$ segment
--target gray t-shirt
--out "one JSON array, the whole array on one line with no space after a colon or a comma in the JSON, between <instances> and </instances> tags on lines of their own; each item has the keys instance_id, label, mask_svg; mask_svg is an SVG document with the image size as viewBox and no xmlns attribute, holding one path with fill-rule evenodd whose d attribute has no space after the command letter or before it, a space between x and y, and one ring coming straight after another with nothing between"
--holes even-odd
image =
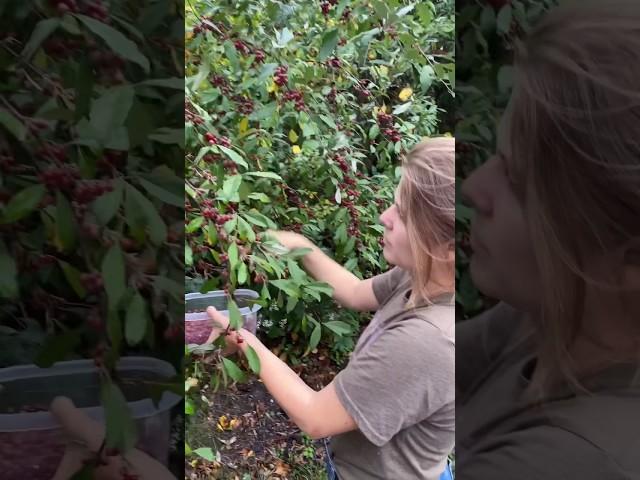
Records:
<instances>
[{"instance_id":1,"label":"gray t-shirt","mask_svg":"<svg viewBox=\"0 0 640 480\"><path fill-rule=\"evenodd\" d=\"M455 356L454 322L455 318L453 294L434 299L434 305L411 309L405 308L412 282L406 272L397 267L373 279L373 288L380 307L360 338L346 368L336 376L335 385L339 399L358 426L356 430L332 437L331 448L340 480L400 479L405 480L437 480L445 468L447 457L454 445L455 427L455 388L454 384Z\"/></svg>"},{"instance_id":2,"label":"gray t-shirt","mask_svg":"<svg viewBox=\"0 0 640 480\"><path fill-rule=\"evenodd\" d=\"M590 390L589 394L575 394L565 386L556 389L543 401L532 401L523 395L536 364L532 325L522 313L502 303L476 318L460 322L456 329L457 342L461 348L456 367L457 398L456 439L456 480L574 480L640 480L640 380L636 377L638 365L617 365L583 380L583 385Z\"/></svg>"}]
</instances>

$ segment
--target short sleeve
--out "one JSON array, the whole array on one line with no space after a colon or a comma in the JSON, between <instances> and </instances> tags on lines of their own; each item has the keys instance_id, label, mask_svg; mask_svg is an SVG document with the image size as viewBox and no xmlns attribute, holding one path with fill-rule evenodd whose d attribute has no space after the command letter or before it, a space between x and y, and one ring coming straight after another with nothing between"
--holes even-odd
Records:
<instances>
[{"instance_id":1,"label":"short sleeve","mask_svg":"<svg viewBox=\"0 0 640 480\"><path fill-rule=\"evenodd\" d=\"M386 272L373 277L372 283L374 294L379 304L382 305L389 299L394 291L407 275L405 271L398 267L395 267Z\"/></svg>"},{"instance_id":2,"label":"short sleeve","mask_svg":"<svg viewBox=\"0 0 640 480\"><path fill-rule=\"evenodd\" d=\"M420 318L408 318L387 329L378 340L352 359L346 368L337 375L335 381L336 392L342 404L357 424L359 429L368 440L378 446L384 445L400 431L425 419L442 407L454 402L454 375L455 347L452 341L448 339L435 327Z\"/></svg>"},{"instance_id":3,"label":"short sleeve","mask_svg":"<svg viewBox=\"0 0 640 480\"><path fill-rule=\"evenodd\" d=\"M592 480L626 480L630 479L621 467L603 451L587 441L567 431L551 426L542 426L516 432L495 441L493 449L473 454L471 458L466 458L463 452L459 451L456 460L456 479L461 480L490 480L501 479L538 480L569 479Z\"/></svg>"},{"instance_id":4,"label":"short sleeve","mask_svg":"<svg viewBox=\"0 0 640 480\"><path fill-rule=\"evenodd\" d=\"M523 324L522 314L505 303L501 302L474 318L457 322L455 329L456 343L460 353L456 359L456 384L459 394L463 396L482 375L493 361L497 359Z\"/></svg>"}]
</instances>

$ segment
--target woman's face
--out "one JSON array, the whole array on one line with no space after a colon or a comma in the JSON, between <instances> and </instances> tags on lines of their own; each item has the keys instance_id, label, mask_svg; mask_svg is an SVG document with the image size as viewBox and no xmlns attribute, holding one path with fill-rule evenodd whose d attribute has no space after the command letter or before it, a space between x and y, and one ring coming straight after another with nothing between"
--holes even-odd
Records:
<instances>
[{"instance_id":1,"label":"woman's face","mask_svg":"<svg viewBox=\"0 0 640 480\"><path fill-rule=\"evenodd\" d=\"M381 214L380 219L381 224L385 227L384 238L384 247L383 254L388 263L397 266L406 270L412 270L414 264L405 223L400 214L401 208L400 209L399 187L395 194L395 200L393 204Z\"/></svg>"},{"instance_id":2,"label":"woman's face","mask_svg":"<svg viewBox=\"0 0 640 480\"><path fill-rule=\"evenodd\" d=\"M534 255L533 243L528 233L525 213L514 192L513 185L509 177L508 165L510 160L507 141L509 130L509 115L505 112L498 130L497 153L470 175L462 185L462 192L475 211L471 231L471 244L473 252L470 265L470 272L474 283L478 289L488 296L505 301L515 307L530 311L536 308L540 281Z\"/></svg>"}]
</instances>

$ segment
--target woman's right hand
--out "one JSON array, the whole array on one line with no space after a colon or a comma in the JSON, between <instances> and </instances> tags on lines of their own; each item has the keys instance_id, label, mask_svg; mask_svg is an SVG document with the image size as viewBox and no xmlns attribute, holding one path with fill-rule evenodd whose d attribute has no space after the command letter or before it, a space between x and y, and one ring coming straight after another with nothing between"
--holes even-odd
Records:
<instances>
[{"instance_id":1,"label":"woman's right hand","mask_svg":"<svg viewBox=\"0 0 640 480\"><path fill-rule=\"evenodd\" d=\"M313 243L308 239L302 235L298 233L289 231L279 230L276 231L272 230L268 230L267 235L272 238L273 238L285 247L290 250L298 248L309 248L313 247Z\"/></svg>"}]
</instances>

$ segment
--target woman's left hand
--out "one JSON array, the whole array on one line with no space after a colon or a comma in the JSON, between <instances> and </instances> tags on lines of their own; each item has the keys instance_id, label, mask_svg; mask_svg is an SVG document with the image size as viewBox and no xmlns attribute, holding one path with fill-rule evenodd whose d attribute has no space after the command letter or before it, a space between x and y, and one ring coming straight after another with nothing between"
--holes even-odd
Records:
<instances>
[{"instance_id":1,"label":"woman's left hand","mask_svg":"<svg viewBox=\"0 0 640 480\"><path fill-rule=\"evenodd\" d=\"M229 326L229 319L214 307L212 306L207 308L207 313L213 322L213 329L206 343L214 343L221 335L225 334L226 348L223 352L224 355L229 355L235 353L239 348L239 344L243 343L243 328L239 331L232 330Z\"/></svg>"}]
</instances>

